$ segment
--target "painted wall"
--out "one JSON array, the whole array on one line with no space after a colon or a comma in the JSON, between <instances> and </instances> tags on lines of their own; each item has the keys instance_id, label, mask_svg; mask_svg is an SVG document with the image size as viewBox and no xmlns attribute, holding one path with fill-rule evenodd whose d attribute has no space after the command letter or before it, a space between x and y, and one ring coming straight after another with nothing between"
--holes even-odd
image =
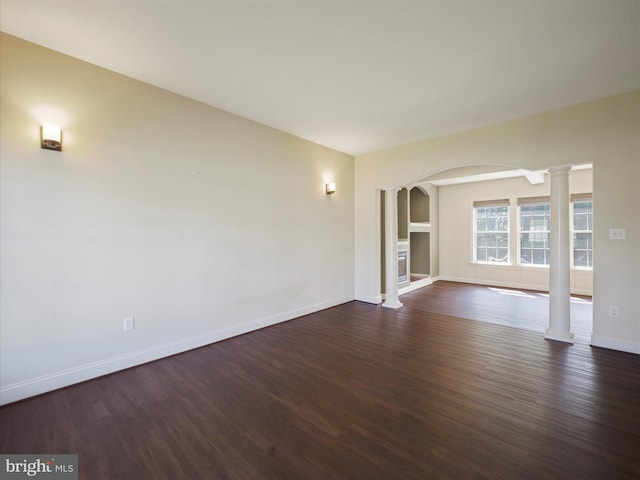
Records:
<instances>
[{"instance_id":1,"label":"painted wall","mask_svg":"<svg viewBox=\"0 0 640 480\"><path fill-rule=\"evenodd\" d=\"M412 184L432 174L453 168L474 165L501 165L535 170L570 164L593 163L594 227L594 257L593 290L594 322L592 344L631 352L640 353L640 213L640 90L483 128L437 138L383 151L357 156L355 160L355 221L356 299L376 302L378 224L376 220L375 189ZM608 240L611 227L626 227L626 240ZM609 309L611 305L620 307L620 318L609 317Z\"/></svg>"},{"instance_id":2,"label":"painted wall","mask_svg":"<svg viewBox=\"0 0 640 480\"><path fill-rule=\"evenodd\" d=\"M353 299L354 162L352 157L3 34L0 54L1 292L0 394L4 403L225 338ZM39 127L43 119L63 124L63 153L39 149ZM324 194L324 182L335 179L338 191L330 197ZM123 333L123 318L135 316L135 331Z\"/></svg>"},{"instance_id":3,"label":"painted wall","mask_svg":"<svg viewBox=\"0 0 640 480\"><path fill-rule=\"evenodd\" d=\"M445 186L440 186L440 258L441 266L440 279L454 281L548 291L549 285L549 268L541 266L523 266L515 264L519 239L516 231L518 219L517 204L518 198L550 196L550 178L546 173L544 184L533 185L524 177ZM490 265L473 263L473 202L476 201L510 199L510 249L513 265ZM592 295L592 271L583 269L571 269L571 290L573 294ZM576 170L571 173L569 179L570 193L592 193L592 170Z\"/></svg>"}]
</instances>

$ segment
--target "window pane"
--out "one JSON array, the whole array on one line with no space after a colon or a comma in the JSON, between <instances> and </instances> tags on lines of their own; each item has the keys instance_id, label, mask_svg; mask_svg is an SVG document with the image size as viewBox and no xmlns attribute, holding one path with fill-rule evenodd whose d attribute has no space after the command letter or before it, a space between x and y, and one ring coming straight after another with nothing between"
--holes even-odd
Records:
<instances>
[{"instance_id":1,"label":"window pane","mask_svg":"<svg viewBox=\"0 0 640 480\"><path fill-rule=\"evenodd\" d=\"M535 204L531 205L521 205L520 210L520 246L521 254L520 263L525 264L548 265L549 255L548 244L549 246L550 204Z\"/></svg>"},{"instance_id":2,"label":"window pane","mask_svg":"<svg viewBox=\"0 0 640 480\"><path fill-rule=\"evenodd\" d=\"M509 230L509 211L508 206L501 206L497 207L483 207L475 209L475 228L476 261L481 262L508 262Z\"/></svg>"},{"instance_id":3,"label":"window pane","mask_svg":"<svg viewBox=\"0 0 640 480\"><path fill-rule=\"evenodd\" d=\"M591 234L587 233L578 233L573 237L575 237L574 242L574 248L577 249L586 249L590 247L590 240Z\"/></svg>"},{"instance_id":4,"label":"window pane","mask_svg":"<svg viewBox=\"0 0 640 480\"><path fill-rule=\"evenodd\" d=\"M586 214L574 214L574 229L577 230L588 230L588 218Z\"/></svg>"},{"instance_id":5,"label":"window pane","mask_svg":"<svg viewBox=\"0 0 640 480\"><path fill-rule=\"evenodd\" d=\"M586 267L590 266L588 260L588 255L587 251L581 250L574 250L574 266L579 267Z\"/></svg>"},{"instance_id":6,"label":"window pane","mask_svg":"<svg viewBox=\"0 0 640 480\"><path fill-rule=\"evenodd\" d=\"M540 265L544 265L547 263L546 260L546 251L543 249L533 249L533 264Z\"/></svg>"},{"instance_id":7,"label":"window pane","mask_svg":"<svg viewBox=\"0 0 640 480\"><path fill-rule=\"evenodd\" d=\"M574 229L573 242L573 265L576 267L592 267L592 201L581 201L579 202L573 202L573 225Z\"/></svg>"},{"instance_id":8,"label":"window pane","mask_svg":"<svg viewBox=\"0 0 640 480\"><path fill-rule=\"evenodd\" d=\"M588 212L590 208L589 207L590 202L574 202L574 213L579 214L584 214Z\"/></svg>"}]
</instances>

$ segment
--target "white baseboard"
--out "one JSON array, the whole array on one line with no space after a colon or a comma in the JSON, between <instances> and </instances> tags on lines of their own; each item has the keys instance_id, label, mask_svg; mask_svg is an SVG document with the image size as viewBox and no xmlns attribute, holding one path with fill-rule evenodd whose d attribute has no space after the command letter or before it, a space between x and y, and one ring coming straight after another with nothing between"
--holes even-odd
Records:
<instances>
[{"instance_id":1,"label":"white baseboard","mask_svg":"<svg viewBox=\"0 0 640 480\"><path fill-rule=\"evenodd\" d=\"M64 370L27 380L4 386L0 390L0 405L3 405L119 371L207 345L302 316L352 301L354 297L344 297L311 305L231 327L164 343L140 350Z\"/></svg>"},{"instance_id":2,"label":"white baseboard","mask_svg":"<svg viewBox=\"0 0 640 480\"><path fill-rule=\"evenodd\" d=\"M599 347L631 353L640 354L640 342L631 341L592 334L590 342L592 346Z\"/></svg>"},{"instance_id":3,"label":"white baseboard","mask_svg":"<svg viewBox=\"0 0 640 480\"><path fill-rule=\"evenodd\" d=\"M426 286L432 285L434 281L430 276L425 278L411 282L408 286L404 287L399 290L399 295L403 295L407 293L411 292Z\"/></svg>"},{"instance_id":4,"label":"white baseboard","mask_svg":"<svg viewBox=\"0 0 640 480\"><path fill-rule=\"evenodd\" d=\"M399 290L399 295L418 289L436 282L442 279L439 275L435 277L428 277L429 282L421 283L421 281L415 282ZM373 304L381 304L385 298L385 294L379 294L375 296L365 295L356 295L355 300Z\"/></svg>"},{"instance_id":5,"label":"white baseboard","mask_svg":"<svg viewBox=\"0 0 640 480\"><path fill-rule=\"evenodd\" d=\"M372 296L368 295L356 295L355 300L367 303L376 304L381 304L383 300L383 296L381 295Z\"/></svg>"},{"instance_id":6,"label":"white baseboard","mask_svg":"<svg viewBox=\"0 0 640 480\"><path fill-rule=\"evenodd\" d=\"M440 280L447 281L480 285L508 288L513 288L538 291L548 291L548 285L542 285L507 282L489 280L474 278L447 276L440 276Z\"/></svg>"},{"instance_id":7,"label":"white baseboard","mask_svg":"<svg viewBox=\"0 0 640 480\"><path fill-rule=\"evenodd\" d=\"M550 291L548 285L506 282L464 277L440 276L438 280L472 284L506 288L518 289L546 292ZM575 289L570 292L573 295L592 296L592 292L585 290Z\"/></svg>"}]
</instances>

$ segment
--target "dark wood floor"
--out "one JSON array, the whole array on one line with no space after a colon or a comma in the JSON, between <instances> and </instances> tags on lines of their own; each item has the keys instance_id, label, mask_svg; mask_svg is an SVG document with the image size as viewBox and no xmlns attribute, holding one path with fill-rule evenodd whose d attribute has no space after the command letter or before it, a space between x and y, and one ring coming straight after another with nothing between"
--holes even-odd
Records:
<instances>
[{"instance_id":1,"label":"dark wood floor","mask_svg":"<svg viewBox=\"0 0 640 480\"><path fill-rule=\"evenodd\" d=\"M430 311L424 305L432 286L403 296L404 308L396 311L362 303L353 302L246 335L1 408L0 453L78 453L82 480L160 479L384 479L640 479L640 356L590 347L584 341L571 345L544 340L539 333L461 318L475 316L472 303L462 312L454 294L457 286L464 297L464 286L439 282L432 287L444 289L441 300L434 294L428 302L431 309L455 313L458 317ZM492 307L497 315L512 308L521 297L502 295L505 304Z\"/></svg>"},{"instance_id":2,"label":"dark wood floor","mask_svg":"<svg viewBox=\"0 0 640 480\"><path fill-rule=\"evenodd\" d=\"M401 301L408 307L426 312L439 313L543 333L549 325L549 305L548 294L543 292L439 281L429 287L402 296ZM592 304L591 297L579 296L572 296L570 304L570 317L571 329L577 342L589 342L592 331Z\"/></svg>"}]
</instances>

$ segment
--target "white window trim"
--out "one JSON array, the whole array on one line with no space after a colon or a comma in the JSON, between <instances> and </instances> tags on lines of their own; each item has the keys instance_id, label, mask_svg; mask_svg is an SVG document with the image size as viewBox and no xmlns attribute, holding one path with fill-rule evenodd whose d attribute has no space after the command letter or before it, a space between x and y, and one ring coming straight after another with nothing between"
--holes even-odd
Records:
<instances>
[{"instance_id":1,"label":"white window trim","mask_svg":"<svg viewBox=\"0 0 640 480\"><path fill-rule=\"evenodd\" d=\"M472 264L478 265L506 267L513 266L511 243L511 209L511 203L509 199L497 199L492 200L473 201L471 206L472 208L472 230L471 254ZM507 209L508 228L506 232L509 240L507 243L507 262L493 261L479 261L477 258L477 220L476 209L483 207L490 207L493 206L506 206L508 210Z\"/></svg>"},{"instance_id":2,"label":"white window trim","mask_svg":"<svg viewBox=\"0 0 640 480\"><path fill-rule=\"evenodd\" d=\"M572 194L570 201L570 216L571 220L570 231L570 246L571 250L570 259L570 267L572 270L583 271L593 271L593 225L591 230L574 230L574 204L577 202L586 202L588 201L592 203L592 223L593 221L593 203L592 194ZM592 245L591 254L591 266L574 266L574 237L576 233L590 233Z\"/></svg>"},{"instance_id":3,"label":"white window trim","mask_svg":"<svg viewBox=\"0 0 640 480\"><path fill-rule=\"evenodd\" d=\"M550 207L550 197L546 196L539 197L526 197L518 198L517 203L517 231L516 235L517 239L517 265L526 268L538 268L549 269L550 265L548 264L530 264L522 263L522 259L521 236L522 232L521 215L521 208L522 206L538 204L548 204ZM550 255L549 257L549 263L550 261Z\"/></svg>"}]
</instances>

